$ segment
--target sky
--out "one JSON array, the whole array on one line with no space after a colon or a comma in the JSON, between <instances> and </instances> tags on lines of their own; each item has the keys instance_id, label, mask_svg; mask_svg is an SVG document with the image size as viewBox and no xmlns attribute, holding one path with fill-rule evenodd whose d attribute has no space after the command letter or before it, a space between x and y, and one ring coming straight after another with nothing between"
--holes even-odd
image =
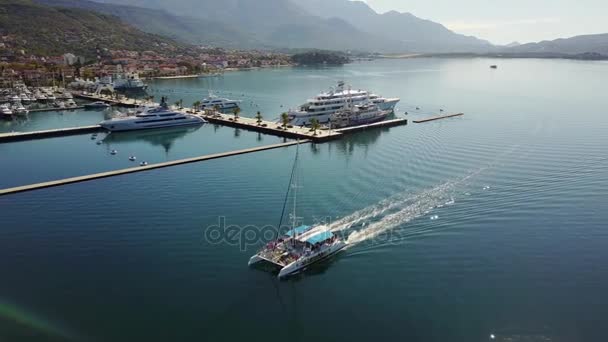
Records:
<instances>
[{"instance_id":1,"label":"sky","mask_svg":"<svg viewBox=\"0 0 608 342\"><path fill-rule=\"evenodd\" d=\"M410 12L418 17L438 22L456 32L488 40L495 44L506 44L516 41L520 43L534 42L574 36L583 34L608 33L608 0L499 0L366 0L364 1L380 14L394 9L400 12Z\"/></svg>"}]
</instances>

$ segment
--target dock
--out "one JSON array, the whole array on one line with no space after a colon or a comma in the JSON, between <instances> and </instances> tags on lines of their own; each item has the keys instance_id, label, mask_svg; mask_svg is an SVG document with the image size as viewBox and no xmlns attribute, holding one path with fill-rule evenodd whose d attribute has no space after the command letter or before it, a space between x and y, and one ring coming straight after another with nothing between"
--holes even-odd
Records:
<instances>
[{"instance_id":1,"label":"dock","mask_svg":"<svg viewBox=\"0 0 608 342\"><path fill-rule=\"evenodd\" d=\"M455 114L451 114L439 116L430 117L430 118L415 120L412 121L415 123L421 123L433 121L443 119L462 116L465 114L463 113L457 113Z\"/></svg>"},{"instance_id":2,"label":"dock","mask_svg":"<svg viewBox=\"0 0 608 342\"><path fill-rule=\"evenodd\" d=\"M291 146L297 144L310 143L309 139L302 141L294 141L232 151L207 155L196 157L166 162L111 171L51 181L33 184L4 189L0 189L0 196L24 192L82 182L122 175L146 171L180 165L204 161L226 157L239 155Z\"/></svg>"},{"instance_id":3,"label":"dock","mask_svg":"<svg viewBox=\"0 0 608 342\"><path fill-rule=\"evenodd\" d=\"M407 125L408 120L404 118L395 119L377 122L375 123L357 126L343 128L337 129L335 131L342 134L354 133L370 129L378 128L383 127L391 127L403 125Z\"/></svg>"},{"instance_id":4,"label":"dock","mask_svg":"<svg viewBox=\"0 0 608 342\"><path fill-rule=\"evenodd\" d=\"M76 106L74 107L54 108L47 108L31 109L30 108L29 113L47 112L52 111L64 111L80 109L84 109L86 107L82 106Z\"/></svg>"},{"instance_id":5,"label":"dock","mask_svg":"<svg viewBox=\"0 0 608 342\"><path fill-rule=\"evenodd\" d=\"M90 126L84 126L69 128L46 130L40 131L22 132L0 133L0 143L16 142L17 141L34 140L47 138L92 133L99 132L103 130L101 126L97 125L92 125Z\"/></svg>"}]
</instances>

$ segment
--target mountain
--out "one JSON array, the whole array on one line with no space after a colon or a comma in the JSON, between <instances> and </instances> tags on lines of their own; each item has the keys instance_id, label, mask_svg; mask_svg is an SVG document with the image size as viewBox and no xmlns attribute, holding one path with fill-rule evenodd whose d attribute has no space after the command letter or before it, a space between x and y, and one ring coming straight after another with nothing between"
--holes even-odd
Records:
<instances>
[{"instance_id":1,"label":"mountain","mask_svg":"<svg viewBox=\"0 0 608 342\"><path fill-rule=\"evenodd\" d=\"M105 3L113 3L164 10L178 16L189 16L201 20L215 20L242 32L246 32L259 42L276 47L303 48L315 48L341 50L370 50L386 52L443 52L488 50L492 45L476 38L457 34L436 23L418 18L408 13L389 12L384 14L378 14L361 1L337 0L174 0L170 2L159 0L96 0Z\"/></svg>"},{"instance_id":2,"label":"mountain","mask_svg":"<svg viewBox=\"0 0 608 342\"><path fill-rule=\"evenodd\" d=\"M359 30L398 42L399 51L416 52L483 52L491 50L493 46L489 42L469 36L458 34L437 23L419 18L409 13L401 13L394 10L380 15L362 1L340 0L290 0L311 14L324 18L339 18L353 25Z\"/></svg>"},{"instance_id":3,"label":"mountain","mask_svg":"<svg viewBox=\"0 0 608 342\"><path fill-rule=\"evenodd\" d=\"M501 51L512 53L554 54L552 53L575 55L589 53L608 55L608 33L606 34L602 34L584 35L567 38L558 39L550 41L543 41L536 43L530 43L508 48Z\"/></svg>"},{"instance_id":4,"label":"mountain","mask_svg":"<svg viewBox=\"0 0 608 342\"><path fill-rule=\"evenodd\" d=\"M170 39L146 33L125 24L115 17L95 12L78 9L55 8L34 3L28 0L0 0L0 34L11 37L11 48L22 49L27 53L45 55L58 55L68 52L89 57L95 57L97 48L138 50L143 51L156 47L168 50L177 50L182 49L183 45L175 42Z\"/></svg>"},{"instance_id":5,"label":"mountain","mask_svg":"<svg viewBox=\"0 0 608 342\"><path fill-rule=\"evenodd\" d=\"M288 0L175 0L171 2L156 0L97 0L104 3L117 3L166 11L180 18L188 16L204 22L211 20L215 21L240 32L246 32L249 36L251 41L270 47L283 48L314 48L339 50L352 49L364 50L387 49L393 45L391 41L360 31L345 21L337 18L325 19L310 14Z\"/></svg>"},{"instance_id":6,"label":"mountain","mask_svg":"<svg viewBox=\"0 0 608 342\"><path fill-rule=\"evenodd\" d=\"M37 3L54 7L77 8L94 11L115 16L119 18L124 22L146 32L164 36L186 43L200 45L210 45L228 47L240 47L244 48L263 47L264 43L256 40L252 35L231 27L227 24L209 19L198 19L187 16L177 16L163 10L113 4L107 4L83 0L33 0Z\"/></svg>"}]
</instances>

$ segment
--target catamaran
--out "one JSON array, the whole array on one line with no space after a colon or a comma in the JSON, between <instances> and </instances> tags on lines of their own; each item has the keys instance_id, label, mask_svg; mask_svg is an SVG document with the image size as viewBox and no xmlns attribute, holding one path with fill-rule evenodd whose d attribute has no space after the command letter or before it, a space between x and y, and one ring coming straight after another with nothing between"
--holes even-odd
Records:
<instances>
[{"instance_id":1,"label":"catamaran","mask_svg":"<svg viewBox=\"0 0 608 342\"><path fill-rule=\"evenodd\" d=\"M262 262L267 262L280 267L278 278L284 278L299 272L311 265L321 260L326 259L334 255L346 247L346 243L338 236L333 234L327 225L316 225L312 226L304 225L296 226L297 221L296 210L297 187L293 182L291 186L294 191L294 198L292 218L292 229L276 239L268 243L256 254L249 259L249 266ZM298 152L296 152L296 159L292 173L292 179L297 166L297 158Z\"/></svg>"}]
</instances>

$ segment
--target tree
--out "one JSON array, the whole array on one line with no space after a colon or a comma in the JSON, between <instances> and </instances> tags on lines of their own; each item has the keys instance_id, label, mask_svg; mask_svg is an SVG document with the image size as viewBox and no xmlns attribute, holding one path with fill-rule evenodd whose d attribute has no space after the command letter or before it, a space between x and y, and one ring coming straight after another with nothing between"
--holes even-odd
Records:
<instances>
[{"instance_id":1,"label":"tree","mask_svg":"<svg viewBox=\"0 0 608 342\"><path fill-rule=\"evenodd\" d=\"M201 101L197 101L193 103L193 107L195 112L198 112L200 108L201 104Z\"/></svg>"},{"instance_id":2,"label":"tree","mask_svg":"<svg viewBox=\"0 0 608 342\"><path fill-rule=\"evenodd\" d=\"M310 122L311 122L311 128L313 132L313 135L317 136L317 131L321 126L317 118L312 118Z\"/></svg>"},{"instance_id":3,"label":"tree","mask_svg":"<svg viewBox=\"0 0 608 342\"><path fill-rule=\"evenodd\" d=\"M281 114L281 119L283 126L284 129L286 129L288 124L289 124L289 117L288 113L285 112Z\"/></svg>"},{"instance_id":4,"label":"tree","mask_svg":"<svg viewBox=\"0 0 608 342\"><path fill-rule=\"evenodd\" d=\"M260 126L262 122L262 115L260 111L257 111L257 113L255 117L257 122L258 126Z\"/></svg>"},{"instance_id":5,"label":"tree","mask_svg":"<svg viewBox=\"0 0 608 342\"><path fill-rule=\"evenodd\" d=\"M237 121L239 117L239 112L240 114L241 110L239 107L237 107L233 109L234 119L234 121Z\"/></svg>"}]
</instances>

